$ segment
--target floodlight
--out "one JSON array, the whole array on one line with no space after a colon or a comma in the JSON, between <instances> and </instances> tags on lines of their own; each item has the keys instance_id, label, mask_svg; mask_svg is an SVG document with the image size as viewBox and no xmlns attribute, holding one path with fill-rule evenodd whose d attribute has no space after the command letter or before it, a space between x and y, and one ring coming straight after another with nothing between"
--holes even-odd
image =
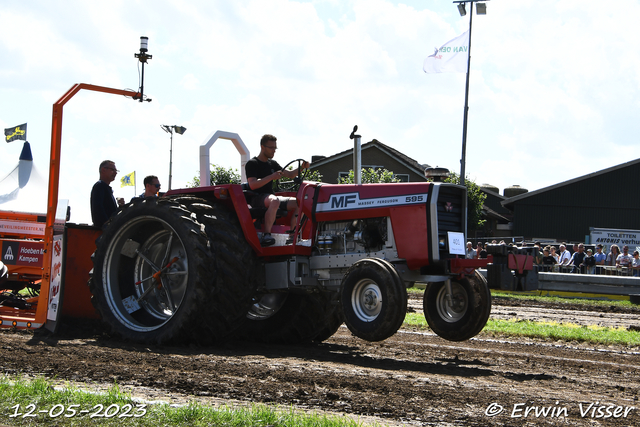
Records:
<instances>
[{"instance_id":1,"label":"floodlight","mask_svg":"<svg viewBox=\"0 0 640 427\"><path fill-rule=\"evenodd\" d=\"M457 6L459 10L459 12L461 16L465 16L466 15L466 11L465 4L463 3L459 3Z\"/></svg>"},{"instance_id":2,"label":"floodlight","mask_svg":"<svg viewBox=\"0 0 640 427\"><path fill-rule=\"evenodd\" d=\"M478 15L486 15L486 3L476 3L476 10Z\"/></svg>"}]
</instances>

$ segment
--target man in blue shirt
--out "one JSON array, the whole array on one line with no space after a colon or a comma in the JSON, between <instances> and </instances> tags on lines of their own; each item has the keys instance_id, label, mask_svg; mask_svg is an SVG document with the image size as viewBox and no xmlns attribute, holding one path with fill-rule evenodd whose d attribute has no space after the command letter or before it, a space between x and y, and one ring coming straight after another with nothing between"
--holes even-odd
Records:
<instances>
[{"instance_id":1,"label":"man in blue shirt","mask_svg":"<svg viewBox=\"0 0 640 427\"><path fill-rule=\"evenodd\" d=\"M607 257L605 253L603 253L603 245L599 243L599 244L596 245L596 253L594 254L594 258L596 263L596 273L598 273L600 268L602 267L597 267L597 266L601 266L605 264L606 258Z\"/></svg>"}]
</instances>

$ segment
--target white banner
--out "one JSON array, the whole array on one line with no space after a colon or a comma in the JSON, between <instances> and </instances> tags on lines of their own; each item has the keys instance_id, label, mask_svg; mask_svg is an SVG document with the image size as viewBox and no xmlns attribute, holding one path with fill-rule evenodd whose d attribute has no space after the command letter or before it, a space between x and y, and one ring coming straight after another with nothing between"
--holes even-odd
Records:
<instances>
[{"instance_id":1,"label":"white banner","mask_svg":"<svg viewBox=\"0 0 640 427\"><path fill-rule=\"evenodd\" d=\"M468 58L468 45L469 43L468 30L465 33L447 42L424 60L423 69L425 73L467 72Z\"/></svg>"},{"instance_id":2,"label":"white banner","mask_svg":"<svg viewBox=\"0 0 640 427\"><path fill-rule=\"evenodd\" d=\"M24 221L4 220L0 220L0 232L4 233L21 235L26 236L43 236L45 233L45 228L46 224L44 222L40 223L38 222Z\"/></svg>"},{"instance_id":3,"label":"white banner","mask_svg":"<svg viewBox=\"0 0 640 427\"><path fill-rule=\"evenodd\" d=\"M51 259L51 270L49 288L49 295L47 315L47 320L57 321L59 315L62 272L62 261L63 235L58 235L53 237L53 253Z\"/></svg>"}]
</instances>

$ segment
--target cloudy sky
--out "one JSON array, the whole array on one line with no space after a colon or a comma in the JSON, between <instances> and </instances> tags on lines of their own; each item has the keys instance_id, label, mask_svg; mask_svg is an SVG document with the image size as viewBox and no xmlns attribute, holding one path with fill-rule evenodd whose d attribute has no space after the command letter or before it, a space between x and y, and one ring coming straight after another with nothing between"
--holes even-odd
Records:
<instances>
[{"instance_id":1,"label":"cloudy sky","mask_svg":"<svg viewBox=\"0 0 640 427\"><path fill-rule=\"evenodd\" d=\"M164 188L168 188L170 136L161 129L161 124L186 126L186 134L173 136L173 188L185 186L199 171L198 149L216 129L237 133L256 156L261 134L271 133L279 137L276 159L283 164L294 158L333 154L352 147L348 134L357 123L364 142L376 138L422 163L460 171L465 74L424 74L421 63L437 47L468 29L470 16L461 17L451 0L297 0L168 0L86 1L6 0L0 9L0 128L26 123L36 168L46 183L50 150L52 105L76 82L137 91L139 66L133 54L138 52L140 36L148 36L151 59L145 69L145 93L154 101L141 103L118 96L82 91L64 106L64 115L60 198L70 199L72 222L90 222L89 195L101 159L113 159L122 175L136 170L140 183L145 175L157 174ZM503 188L516 184L534 190L638 158L640 57L636 44L639 1L619 0L606 7L596 0L492 0L487 3L487 16L474 16L473 29L466 172L469 179ZM212 162L227 167L239 167L240 159L230 142L221 141L212 148ZM0 144L0 179L16 165L23 143ZM135 194L132 187L120 188L119 181L113 183L115 194L128 200Z\"/></svg>"}]
</instances>

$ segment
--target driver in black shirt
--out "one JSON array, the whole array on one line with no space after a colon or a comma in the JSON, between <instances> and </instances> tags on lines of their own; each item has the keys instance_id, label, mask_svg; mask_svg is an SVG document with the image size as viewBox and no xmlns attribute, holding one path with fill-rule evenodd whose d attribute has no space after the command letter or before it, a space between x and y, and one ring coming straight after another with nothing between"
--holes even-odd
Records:
<instances>
[{"instance_id":1,"label":"driver in black shirt","mask_svg":"<svg viewBox=\"0 0 640 427\"><path fill-rule=\"evenodd\" d=\"M266 134L261 138L260 145L261 150L259 155L253 158L246 163L245 167L249 188L258 194L252 199L251 204L254 207L263 207L267 208L264 221L264 232L261 241L261 246L269 246L274 244L275 240L271 235L271 230L276 218L277 211L281 202L285 202L288 211L296 210L291 221L291 232L294 229L298 212L298 207L296 199L291 197L281 197L274 194L272 182L282 177L295 178L298 174L298 169L286 171L276 161L272 160L277 148L277 138L271 134ZM304 169L309 168L309 163L305 161L299 166Z\"/></svg>"}]
</instances>

